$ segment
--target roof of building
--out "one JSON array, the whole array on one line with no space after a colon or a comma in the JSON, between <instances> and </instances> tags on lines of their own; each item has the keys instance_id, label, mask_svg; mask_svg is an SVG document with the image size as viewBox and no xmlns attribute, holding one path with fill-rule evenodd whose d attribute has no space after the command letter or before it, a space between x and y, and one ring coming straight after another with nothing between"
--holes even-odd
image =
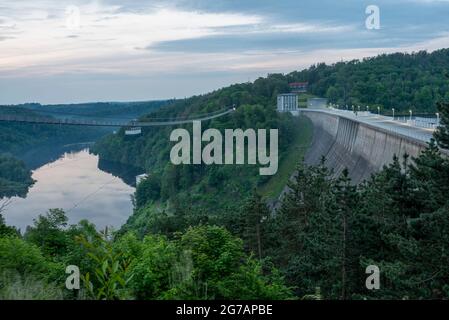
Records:
<instances>
[{"instance_id":1,"label":"roof of building","mask_svg":"<svg viewBox=\"0 0 449 320\"><path fill-rule=\"evenodd\" d=\"M283 94L278 94L278 96L295 96L298 94L294 93L281 93Z\"/></svg>"}]
</instances>

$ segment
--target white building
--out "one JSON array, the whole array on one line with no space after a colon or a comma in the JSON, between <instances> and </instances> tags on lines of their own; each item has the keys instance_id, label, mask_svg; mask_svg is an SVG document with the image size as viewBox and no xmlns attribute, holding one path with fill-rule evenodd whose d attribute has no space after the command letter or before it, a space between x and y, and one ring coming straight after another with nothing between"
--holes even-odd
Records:
<instances>
[{"instance_id":1,"label":"white building","mask_svg":"<svg viewBox=\"0 0 449 320\"><path fill-rule=\"evenodd\" d=\"M281 94L277 96L277 111L282 112L298 111L298 98L297 94L291 93L287 93L289 94Z\"/></svg>"}]
</instances>

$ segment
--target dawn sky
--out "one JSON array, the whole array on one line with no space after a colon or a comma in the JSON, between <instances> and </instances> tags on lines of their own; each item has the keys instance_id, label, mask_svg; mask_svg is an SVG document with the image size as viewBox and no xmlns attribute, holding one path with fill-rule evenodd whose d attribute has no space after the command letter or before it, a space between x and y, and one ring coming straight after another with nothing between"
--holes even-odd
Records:
<instances>
[{"instance_id":1,"label":"dawn sky","mask_svg":"<svg viewBox=\"0 0 449 320\"><path fill-rule=\"evenodd\" d=\"M11 104L29 102L52 103L69 103L95 101L124 101L178 98L207 92L237 82L245 82L273 72L289 72L307 67L318 62L333 62L397 51L409 52L426 49L431 50L449 47L449 0L384 0L380 1L340 0L306 1L296 0L279 1L269 0L227 0L118 1L112 0L94 1L0 0L0 104ZM380 30L370 30L365 27L366 9L370 4L380 7Z\"/></svg>"}]
</instances>

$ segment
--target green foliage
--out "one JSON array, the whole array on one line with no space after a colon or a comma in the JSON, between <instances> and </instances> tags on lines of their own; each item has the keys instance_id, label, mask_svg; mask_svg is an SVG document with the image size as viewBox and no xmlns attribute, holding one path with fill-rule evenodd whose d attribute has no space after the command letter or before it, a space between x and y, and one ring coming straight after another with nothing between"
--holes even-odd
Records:
<instances>
[{"instance_id":1,"label":"green foliage","mask_svg":"<svg viewBox=\"0 0 449 320\"><path fill-rule=\"evenodd\" d=\"M0 207L0 237L13 236L18 236L19 234L18 230L16 228L9 226L8 227L5 223L5 221L1 213L1 204Z\"/></svg>"},{"instance_id":2,"label":"green foliage","mask_svg":"<svg viewBox=\"0 0 449 320\"><path fill-rule=\"evenodd\" d=\"M241 221L242 225L241 236L247 246L248 250L256 254L259 259L263 258L262 257L262 239L266 229L263 223L270 216L270 212L262 198L257 192L253 192L255 193L247 200L247 202L243 208L241 215Z\"/></svg>"},{"instance_id":3,"label":"green foliage","mask_svg":"<svg viewBox=\"0 0 449 320\"><path fill-rule=\"evenodd\" d=\"M28 189L34 182L31 176L31 172L28 170L23 162L16 159L11 156L3 154L0 154L0 198L6 197L19 196L25 196L28 191Z\"/></svg>"},{"instance_id":4,"label":"green foliage","mask_svg":"<svg viewBox=\"0 0 449 320\"><path fill-rule=\"evenodd\" d=\"M162 201L168 204L166 208L167 214L176 215L179 207L197 211L208 210L219 219L232 210L238 211L246 198L255 187L264 185L270 181L270 177L263 177L258 174L258 166L250 165L227 166L185 165L173 166L168 159L172 144L167 143L173 127L160 127L156 128L145 128L141 136L130 139L121 131L117 134L106 137L97 143L93 149L103 159L130 164L145 168L150 174L149 180L138 187L135 197L136 209L140 209L151 203L157 205ZM298 152L288 148L296 141L299 120L288 114L280 114L275 111L276 92L281 92L289 87L276 76L272 76L269 81L261 78L253 84L243 84L235 85L201 96L196 96L164 107L142 118L142 120L156 118L175 118L216 111L234 103L240 106L235 112L223 117L202 123L202 129L215 128L221 131L231 128L279 129L279 142L280 164L282 169L286 158ZM288 169L284 172L280 181L285 182L288 178ZM282 183L277 182L276 191L280 192ZM143 214L142 210L135 210L136 215ZM191 132L191 125L185 125L186 129ZM128 227L136 229L135 224ZM289 162L291 167L292 157ZM273 198L278 195L273 193Z\"/></svg>"},{"instance_id":5,"label":"green foliage","mask_svg":"<svg viewBox=\"0 0 449 320\"><path fill-rule=\"evenodd\" d=\"M34 220L34 226L30 226L28 227L24 236L26 240L39 246L44 253L51 256L63 255L67 253L68 244L70 240L64 229L67 225L68 219L64 212L60 209L50 209L45 216L39 215L37 219Z\"/></svg>"},{"instance_id":6,"label":"green foliage","mask_svg":"<svg viewBox=\"0 0 449 320\"><path fill-rule=\"evenodd\" d=\"M0 153L9 153L15 156L19 156L27 151L31 148L41 145L50 145L67 144L82 141L89 141L97 139L106 133L105 129L91 128L87 128L80 130L72 126L61 126L34 124L13 123L0 123ZM13 115L39 116L39 114L22 106L0 106L0 114Z\"/></svg>"},{"instance_id":7,"label":"green foliage","mask_svg":"<svg viewBox=\"0 0 449 320\"><path fill-rule=\"evenodd\" d=\"M87 272L82 278L87 291L92 298L99 300L116 300L129 298L129 293L126 286L132 277L127 275L129 266L131 262L130 258L125 257L123 252L118 252L114 249L107 230L102 235L98 234L95 238L90 241L80 235L75 239L88 251L87 255L95 264L94 274Z\"/></svg>"},{"instance_id":8,"label":"green foliage","mask_svg":"<svg viewBox=\"0 0 449 320\"><path fill-rule=\"evenodd\" d=\"M130 265L129 272L133 277L130 283L130 288L132 288L134 294L137 299L160 299L170 287L170 282L172 275L172 268L177 255L177 250L175 245L162 236L153 236L149 235L144 238L143 242L139 242L139 249L132 264ZM126 241L135 241L136 238L131 238Z\"/></svg>"},{"instance_id":9,"label":"green foliage","mask_svg":"<svg viewBox=\"0 0 449 320\"><path fill-rule=\"evenodd\" d=\"M445 102L439 102L437 106L438 111L439 113L440 121L440 125L435 133L435 137L437 141L439 146L446 149L449 149L449 102L443 103Z\"/></svg>"},{"instance_id":10,"label":"green foliage","mask_svg":"<svg viewBox=\"0 0 449 320\"><path fill-rule=\"evenodd\" d=\"M330 102L342 105L380 106L384 110L390 110L394 107L397 113L406 112L411 108L417 113L434 113L436 103L441 100L448 100L449 84L445 76L448 66L449 49L442 49L429 53L422 51L410 54L403 53L385 54L374 57L328 65L321 63L304 70L293 72L285 76L288 82L297 81L308 81L310 94L328 98Z\"/></svg>"},{"instance_id":11,"label":"green foliage","mask_svg":"<svg viewBox=\"0 0 449 320\"><path fill-rule=\"evenodd\" d=\"M449 175L449 160L441 155L433 140L419 157L411 161L407 155L401 160L395 157L390 165L386 166L367 181L357 186L351 184L346 170L338 177L321 165L309 167L300 166L294 181L290 185L290 193L284 198L282 207L275 217L267 220L269 233L282 234L282 239L268 234L265 255L271 257L286 277L288 284L297 286L297 296L309 297L308 293L319 287L321 296L327 299L446 299L448 295L446 283L449 275L448 262L449 251L448 232L449 203L447 198ZM369 265L377 265L381 271L381 290L367 290L365 286L365 268Z\"/></svg>"},{"instance_id":12,"label":"green foliage","mask_svg":"<svg viewBox=\"0 0 449 320\"><path fill-rule=\"evenodd\" d=\"M6 237L0 237L0 271L14 271L21 275L25 275L32 274L46 277L55 272L58 266L52 262L46 259L37 246L29 243L15 236L8 236Z\"/></svg>"},{"instance_id":13,"label":"green foliage","mask_svg":"<svg viewBox=\"0 0 449 320\"><path fill-rule=\"evenodd\" d=\"M63 292L59 285L45 281L42 277L38 277L34 275L22 275L12 272L5 271L0 274L0 300L63 300Z\"/></svg>"},{"instance_id":14,"label":"green foliage","mask_svg":"<svg viewBox=\"0 0 449 320\"><path fill-rule=\"evenodd\" d=\"M404 110L411 105L421 112L433 112L430 102L447 97L448 85L441 76L447 65L449 49L432 53L396 54L328 66L320 64L303 71L284 75L274 74L250 84L239 84L171 104L143 118L159 117L173 118L210 112L235 103L240 107L231 115L204 124L203 128L279 128L281 161L287 169L280 176L272 178L260 177L255 166L174 166L168 163L169 146L166 142L172 128L149 128L139 137L125 137L123 131L103 139L95 148L101 157L146 168L151 175L138 186L135 196L135 212L120 232L99 234L87 220L69 227L64 211L52 209L46 216L39 216L23 238L0 217L0 298L59 299L64 281L64 265L79 265L88 297L94 299L290 299L295 296L306 299L449 299L449 160L441 155L440 147L448 147L448 104L439 105L442 126L425 151L416 159L394 157L392 162L365 182L355 186L350 180L347 169L337 175L321 163L315 166L299 165L289 184L289 190L282 199L281 208L274 214L268 210L263 196L276 196L279 188L288 178L298 150L292 150L297 144L297 120L287 114L277 114L274 109L277 94L288 90L288 82L308 80L311 93L329 98L332 102L342 104L372 104ZM0 175L9 181L27 176L20 164L5 158ZM365 267L376 264L381 270L381 290L367 290ZM63 293L63 298L76 298L74 294Z\"/></svg>"},{"instance_id":15,"label":"green foliage","mask_svg":"<svg viewBox=\"0 0 449 320\"><path fill-rule=\"evenodd\" d=\"M145 179L138 184L135 194L135 206L139 208L144 206L150 201L159 199L161 194L161 178L157 175L153 175Z\"/></svg>"},{"instance_id":16,"label":"green foliage","mask_svg":"<svg viewBox=\"0 0 449 320\"><path fill-rule=\"evenodd\" d=\"M212 226L200 226L188 230L179 241L180 248L191 260L191 272L189 277L170 290L168 297L179 299L283 299L291 297L291 291L283 285L283 280L274 268L270 275L264 275L260 263L244 254L242 241L234 237L223 228Z\"/></svg>"}]
</instances>

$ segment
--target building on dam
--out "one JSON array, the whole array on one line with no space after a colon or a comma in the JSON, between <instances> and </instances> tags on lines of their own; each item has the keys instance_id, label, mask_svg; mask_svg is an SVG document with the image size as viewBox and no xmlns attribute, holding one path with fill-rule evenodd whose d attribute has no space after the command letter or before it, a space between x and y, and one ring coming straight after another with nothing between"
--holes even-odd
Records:
<instances>
[{"instance_id":1,"label":"building on dam","mask_svg":"<svg viewBox=\"0 0 449 320\"><path fill-rule=\"evenodd\" d=\"M298 98L297 94L293 93L286 93L284 94L279 94L277 97L277 111L280 112L288 112L297 111L298 109Z\"/></svg>"}]
</instances>

